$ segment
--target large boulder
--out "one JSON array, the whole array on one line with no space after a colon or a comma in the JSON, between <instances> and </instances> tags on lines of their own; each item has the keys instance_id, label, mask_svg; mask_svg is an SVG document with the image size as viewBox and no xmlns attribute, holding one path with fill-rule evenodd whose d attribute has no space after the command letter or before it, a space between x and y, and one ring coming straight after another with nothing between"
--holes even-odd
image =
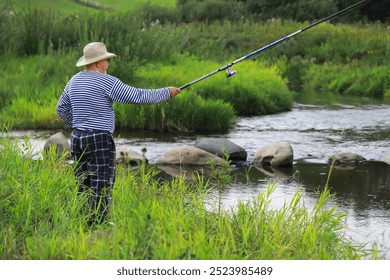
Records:
<instances>
[{"instance_id":1,"label":"large boulder","mask_svg":"<svg viewBox=\"0 0 390 280\"><path fill-rule=\"evenodd\" d=\"M253 163L255 165L261 165L282 166L293 166L293 159L294 159L292 146L288 143L284 142L279 142L281 143L276 143L265 146L257 150L254 156Z\"/></svg>"},{"instance_id":2,"label":"large boulder","mask_svg":"<svg viewBox=\"0 0 390 280\"><path fill-rule=\"evenodd\" d=\"M159 165L182 165L195 166L210 165L211 161L215 165L222 165L226 164L226 161L219 157L203 150L195 147L185 145L170 149L158 158L157 163Z\"/></svg>"},{"instance_id":3,"label":"large boulder","mask_svg":"<svg viewBox=\"0 0 390 280\"><path fill-rule=\"evenodd\" d=\"M387 163L388 164L390 164L390 155L386 155L385 157L384 155L383 161Z\"/></svg>"},{"instance_id":4,"label":"large boulder","mask_svg":"<svg viewBox=\"0 0 390 280\"><path fill-rule=\"evenodd\" d=\"M45 142L43 150L44 155L47 154L50 149L55 149L55 152L57 156L61 156L65 153L70 155L70 145L68 141L62 132L59 132L49 137L47 141Z\"/></svg>"},{"instance_id":5,"label":"large boulder","mask_svg":"<svg viewBox=\"0 0 390 280\"><path fill-rule=\"evenodd\" d=\"M367 160L365 158L357 154L348 152L345 152L341 153L337 153L333 155L328 158L328 164L333 166L337 168L351 168L355 167L360 163Z\"/></svg>"},{"instance_id":6,"label":"large boulder","mask_svg":"<svg viewBox=\"0 0 390 280\"><path fill-rule=\"evenodd\" d=\"M228 157L227 159L233 162L246 162L247 154L246 150L227 139L221 138L208 138L205 137L197 139L194 145L195 147L201 149L225 159Z\"/></svg>"},{"instance_id":7,"label":"large boulder","mask_svg":"<svg viewBox=\"0 0 390 280\"><path fill-rule=\"evenodd\" d=\"M121 147L116 149L116 162L131 165L137 165L143 162L148 163L148 160L145 155L147 151L146 147L142 149L142 153L139 153L129 148L125 147Z\"/></svg>"}]
</instances>

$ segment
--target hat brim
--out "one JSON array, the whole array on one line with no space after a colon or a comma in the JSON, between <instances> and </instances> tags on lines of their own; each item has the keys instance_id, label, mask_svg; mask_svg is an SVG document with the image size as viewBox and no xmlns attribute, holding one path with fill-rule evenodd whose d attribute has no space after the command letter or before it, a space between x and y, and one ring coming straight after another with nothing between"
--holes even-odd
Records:
<instances>
[{"instance_id":1,"label":"hat brim","mask_svg":"<svg viewBox=\"0 0 390 280\"><path fill-rule=\"evenodd\" d=\"M106 52L105 54L98 57L92 58L94 59L86 59L85 56L79 57L81 58L77 61L76 66L77 67L88 65L102 60L110 58L116 57L118 56L113 53Z\"/></svg>"}]
</instances>

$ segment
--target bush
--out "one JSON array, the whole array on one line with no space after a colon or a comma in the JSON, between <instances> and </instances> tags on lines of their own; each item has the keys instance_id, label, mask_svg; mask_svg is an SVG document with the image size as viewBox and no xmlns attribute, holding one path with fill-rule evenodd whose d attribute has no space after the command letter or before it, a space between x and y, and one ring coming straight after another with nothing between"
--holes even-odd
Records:
<instances>
[{"instance_id":1,"label":"bush","mask_svg":"<svg viewBox=\"0 0 390 280\"><path fill-rule=\"evenodd\" d=\"M174 9L158 5L152 4L149 2L145 4L138 8L138 12L144 20L144 21L155 24L177 23L179 22L179 20Z\"/></svg>"},{"instance_id":2,"label":"bush","mask_svg":"<svg viewBox=\"0 0 390 280\"><path fill-rule=\"evenodd\" d=\"M234 20L239 19L242 15L243 17L244 7L241 2L232 0L204 0L200 1L196 0L187 0L183 1L179 1L178 6L183 22L204 21L226 20L224 19Z\"/></svg>"},{"instance_id":3,"label":"bush","mask_svg":"<svg viewBox=\"0 0 390 280\"><path fill-rule=\"evenodd\" d=\"M307 72L305 79L306 88L309 90L314 90L329 91L344 94L348 94L358 96L364 96L372 98L383 98L390 87L390 79L388 74L390 70L390 66L368 67L365 65L356 63L351 65L334 65L330 64L316 65L312 65Z\"/></svg>"},{"instance_id":4,"label":"bush","mask_svg":"<svg viewBox=\"0 0 390 280\"><path fill-rule=\"evenodd\" d=\"M199 92L208 98L219 99L223 100L232 104L235 110L238 115L255 115L270 114L290 110L292 106L292 95L287 86L286 81L282 79L276 67L267 67L261 63L249 61L233 68L238 71L236 77L223 81L215 79L208 84L207 87L200 87Z\"/></svg>"},{"instance_id":5,"label":"bush","mask_svg":"<svg viewBox=\"0 0 390 280\"><path fill-rule=\"evenodd\" d=\"M180 95L176 98L162 104L150 105L136 105L116 104L116 113L117 127L122 130L126 129L135 130L156 130L160 131L164 130L181 131L225 131L233 127L236 120L233 108L230 105L219 100L205 100L201 97L196 95L192 92L188 92Z\"/></svg>"},{"instance_id":6,"label":"bush","mask_svg":"<svg viewBox=\"0 0 390 280\"><path fill-rule=\"evenodd\" d=\"M195 84L190 88L206 99L216 99L231 103L237 115L254 115L274 113L291 109L292 103L292 95L287 86L286 81L282 79L276 67L267 67L262 63L247 61L234 68L239 71L237 77L226 79L223 71ZM140 76L145 78L148 83L159 85L171 83L183 85L189 81L182 81L188 75L189 80L196 79L222 66L212 62L204 62L200 61L195 58L180 58L172 65L147 65L138 72Z\"/></svg>"}]
</instances>

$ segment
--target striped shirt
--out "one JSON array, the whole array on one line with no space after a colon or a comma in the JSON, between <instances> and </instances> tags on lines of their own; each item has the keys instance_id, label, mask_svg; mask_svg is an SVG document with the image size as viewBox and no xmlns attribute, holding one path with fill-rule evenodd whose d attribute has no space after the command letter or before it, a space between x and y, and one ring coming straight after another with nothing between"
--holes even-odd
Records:
<instances>
[{"instance_id":1,"label":"striped shirt","mask_svg":"<svg viewBox=\"0 0 390 280\"><path fill-rule=\"evenodd\" d=\"M170 95L169 88L151 89L143 89L137 88L127 85L115 77L108 74L102 74L97 72L81 71L73 76L66 85L58 101L56 109L58 114L65 123L73 128L86 131L93 130L99 130L113 133L115 128L115 117L113 103L114 101L129 104L149 104L158 103L169 99Z\"/></svg>"}]
</instances>

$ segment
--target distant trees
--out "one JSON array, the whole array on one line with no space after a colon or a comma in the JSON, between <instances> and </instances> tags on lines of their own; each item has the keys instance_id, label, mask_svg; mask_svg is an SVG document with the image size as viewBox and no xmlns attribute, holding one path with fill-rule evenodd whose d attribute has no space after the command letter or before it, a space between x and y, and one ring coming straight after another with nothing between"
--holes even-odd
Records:
<instances>
[{"instance_id":1,"label":"distant trees","mask_svg":"<svg viewBox=\"0 0 390 280\"><path fill-rule=\"evenodd\" d=\"M374 21L378 21L378 20L383 22L387 21L388 23L390 20L390 1L382 0L372 0L370 1L369 1L367 5L366 5L360 9L362 15L365 15L369 20Z\"/></svg>"},{"instance_id":2,"label":"distant trees","mask_svg":"<svg viewBox=\"0 0 390 280\"><path fill-rule=\"evenodd\" d=\"M320 0L322 1L314 0L248 0L244 1L248 13L255 14L259 15L262 19L277 18L289 19L298 21L313 20L325 17L330 14L334 13L337 9L337 4L336 6L335 0Z\"/></svg>"},{"instance_id":3,"label":"distant trees","mask_svg":"<svg viewBox=\"0 0 390 280\"><path fill-rule=\"evenodd\" d=\"M323 18L337 11L357 3L360 0L178 0L178 8L183 21L204 20L238 19L244 17L250 17L263 20L274 18L290 19L299 21L312 20ZM342 21L352 21L364 19L372 21L390 21L390 1L376 0L372 0L352 11L343 17Z\"/></svg>"}]
</instances>

